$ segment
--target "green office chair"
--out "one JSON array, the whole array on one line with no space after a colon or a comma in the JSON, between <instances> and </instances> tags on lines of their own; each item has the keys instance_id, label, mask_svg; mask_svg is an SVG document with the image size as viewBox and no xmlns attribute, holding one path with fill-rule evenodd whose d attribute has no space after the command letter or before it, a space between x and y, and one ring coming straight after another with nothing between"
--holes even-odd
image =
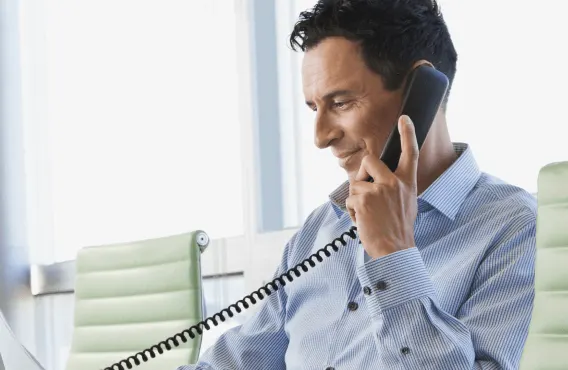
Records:
<instances>
[{"instance_id":1,"label":"green office chair","mask_svg":"<svg viewBox=\"0 0 568 370\"><path fill-rule=\"evenodd\" d=\"M202 291L200 261L200 255L210 242L207 234L201 231L157 239L127 243L85 248L79 251L76 262L75 309L73 338L66 370L100 370L146 349L203 320ZM195 338L134 368L138 370L155 370L174 369L181 365L197 362L201 344L201 335Z\"/></svg>"},{"instance_id":2,"label":"green office chair","mask_svg":"<svg viewBox=\"0 0 568 370\"><path fill-rule=\"evenodd\" d=\"M520 370L547 370L568 369L568 162L549 164L541 169L538 181L538 206L536 242L537 248L535 274L535 298L529 334L522 358Z\"/></svg>"}]
</instances>

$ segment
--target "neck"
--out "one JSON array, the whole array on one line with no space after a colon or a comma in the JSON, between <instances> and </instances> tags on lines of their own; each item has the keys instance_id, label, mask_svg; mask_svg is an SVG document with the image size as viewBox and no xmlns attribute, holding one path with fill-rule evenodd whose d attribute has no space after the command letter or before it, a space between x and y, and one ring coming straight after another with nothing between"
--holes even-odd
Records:
<instances>
[{"instance_id":1,"label":"neck","mask_svg":"<svg viewBox=\"0 0 568 370\"><path fill-rule=\"evenodd\" d=\"M417 184L417 190L418 194L422 193L440 176L451 166L458 157L454 149L447 127L446 120L444 114L439 112L421 149L418 163Z\"/></svg>"}]
</instances>

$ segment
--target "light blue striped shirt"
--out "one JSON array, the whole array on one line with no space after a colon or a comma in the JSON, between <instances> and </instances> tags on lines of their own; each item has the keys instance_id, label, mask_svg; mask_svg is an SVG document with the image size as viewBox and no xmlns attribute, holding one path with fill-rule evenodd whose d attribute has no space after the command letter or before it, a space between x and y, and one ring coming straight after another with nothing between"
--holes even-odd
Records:
<instances>
[{"instance_id":1,"label":"light blue striped shirt","mask_svg":"<svg viewBox=\"0 0 568 370\"><path fill-rule=\"evenodd\" d=\"M485 369L517 369L527 335L533 304L536 218L536 199L527 192L480 171L468 145L454 144L459 157L451 167L418 197L418 213L415 225L416 247L371 260L357 240L350 241L348 245L266 299L261 308L245 324L227 331L202 357L197 365L181 366L178 370L290 370L429 369L438 370ZM330 196L330 200L312 213L286 246L277 276L296 265L352 226L349 216L343 209L349 186L346 182Z\"/></svg>"}]
</instances>

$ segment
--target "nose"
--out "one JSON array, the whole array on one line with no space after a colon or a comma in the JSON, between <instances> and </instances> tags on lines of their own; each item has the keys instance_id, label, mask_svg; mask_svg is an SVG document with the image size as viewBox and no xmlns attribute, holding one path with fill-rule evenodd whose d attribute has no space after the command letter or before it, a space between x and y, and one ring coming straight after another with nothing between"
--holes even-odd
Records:
<instances>
[{"instance_id":1,"label":"nose","mask_svg":"<svg viewBox=\"0 0 568 370\"><path fill-rule=\"evenodd\" d=\"M339 126L335 124L323 113L318 112L316 117L315 124L315 130L314 134L315 144L319 149L324 149L330 146L333 141L342 138L343 133Z\"/></svg>"}]
</instances>

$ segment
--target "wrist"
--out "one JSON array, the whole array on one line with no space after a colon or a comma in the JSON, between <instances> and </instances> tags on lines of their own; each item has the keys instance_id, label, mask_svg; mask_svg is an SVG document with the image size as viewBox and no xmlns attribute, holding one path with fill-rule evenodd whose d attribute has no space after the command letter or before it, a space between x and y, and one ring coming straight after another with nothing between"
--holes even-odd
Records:
<instances>
[{"instance_id":1,"label":"wrist","mask_svg":"<svg viewBox=\"0 0 568 370\"><path fill-rule=\"evenodd\" d=\"M368 255L374 260L391 254L399 251L411 248L415 246L413 241L396 242L383 240L384 241L378 241L367 245L363 244L364 247Z\"/></svg>"}]
</instances>

